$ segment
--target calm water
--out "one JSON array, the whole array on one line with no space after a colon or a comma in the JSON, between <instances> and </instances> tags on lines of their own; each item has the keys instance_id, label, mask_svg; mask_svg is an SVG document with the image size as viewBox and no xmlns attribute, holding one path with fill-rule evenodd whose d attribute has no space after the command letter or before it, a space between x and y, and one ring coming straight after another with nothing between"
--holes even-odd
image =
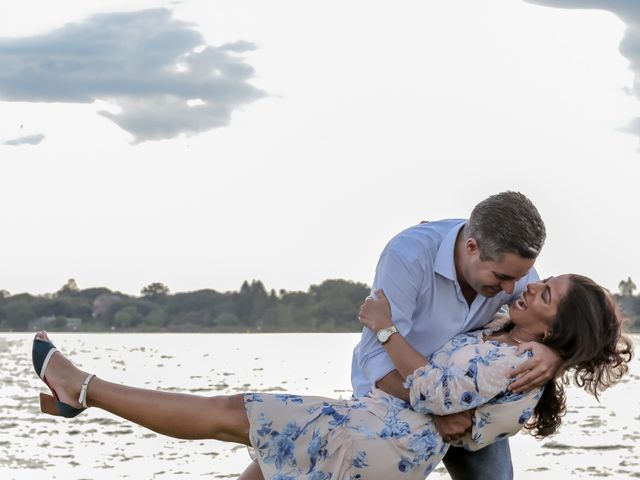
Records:
<instances>
[{"instance_id":1,"label":"calm water","mask_svg":"<svg viewBox=\"0 0 640 480\"><path fill-rule=\"evenodd\" d=\"M39 413L38 392L47 390L33 372L30 356L32 334L0 334L0 479L32 480L53 478L62 480L132 478L137 480L184 478L236 478L250 461L246 449L212 441L180 441L161 436L94 408L72 420L59 419ZM252 391L284 391L345 398L350 396L349 372L352 346L359 340L356 334L53 334L53 341L80 366L109 380L142 387L206 395ZM511 442L516 479L543 478L640 478L640 363L634 358L631 373L624 382L603 395L600 404L578 389L569 389L569 409L560 434L540 442L525 434L517 435ZM439 468L429 479L448 479L444 469ZM640 336L634 336L635 345L640 344Z\"/></svg>"}]
</instances>

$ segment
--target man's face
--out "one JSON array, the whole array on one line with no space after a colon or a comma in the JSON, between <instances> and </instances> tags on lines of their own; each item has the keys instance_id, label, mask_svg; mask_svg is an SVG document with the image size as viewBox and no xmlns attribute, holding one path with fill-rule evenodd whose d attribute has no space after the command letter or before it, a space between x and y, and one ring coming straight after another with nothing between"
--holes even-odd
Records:
<instances>
[{"instance_id":1,"label":"man's face","mask_svg":"<svg viewBox=\"0 0 640 480\"><path fill-rule=\"evenodd\" d=\"M507 253L495 261L484 261L480 260L480 254L475 239L469 238L465 246L465 251L467 255L463 272L466 281L476 292L486 297L493 297L500 292L504 291L510 294L514 292L516 282L530 271L534 264L535 259L529 259L521 257L517 254Z\"/></svg>"}]
</instances>

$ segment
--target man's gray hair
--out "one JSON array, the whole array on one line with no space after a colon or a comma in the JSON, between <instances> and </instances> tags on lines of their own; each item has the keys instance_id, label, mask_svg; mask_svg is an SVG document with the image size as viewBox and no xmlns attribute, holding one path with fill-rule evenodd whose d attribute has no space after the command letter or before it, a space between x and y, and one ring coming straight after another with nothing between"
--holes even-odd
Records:
<instances>
[{"instance_id":1,"label":"man's gray hair","mask_svg":"<svg viewBox=\"0 0 640 480\"><path fill-rule=\"evenodd\" d=\"M491 196L477 205L473 210L464 230L465 238L474 238L478 244L481 261L497 261L506 253L516 254L523 258L534 259L539 255L546 238L546 232L544 223L533 203L524 195L518 192L507 191Z\"/></svg>"}]
</instances>

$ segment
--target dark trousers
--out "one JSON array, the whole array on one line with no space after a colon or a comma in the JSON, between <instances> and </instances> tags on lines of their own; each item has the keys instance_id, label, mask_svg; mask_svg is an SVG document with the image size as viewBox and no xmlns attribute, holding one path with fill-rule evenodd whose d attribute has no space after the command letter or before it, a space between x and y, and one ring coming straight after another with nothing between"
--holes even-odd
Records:
<instances>
[{"instance_id":1,"label":"dark trousers","mask_svg":"<svg viewBox=\"0 0 640 480\"><path fill-rule=\"evenodd\" d=\"M480 450L474 452L468 451L460 447L450 447L447 453L443 459L443 462L453 480L513 480L513 470L509 445L508 438L504 438Z\"/></svg>"}]
</instances>

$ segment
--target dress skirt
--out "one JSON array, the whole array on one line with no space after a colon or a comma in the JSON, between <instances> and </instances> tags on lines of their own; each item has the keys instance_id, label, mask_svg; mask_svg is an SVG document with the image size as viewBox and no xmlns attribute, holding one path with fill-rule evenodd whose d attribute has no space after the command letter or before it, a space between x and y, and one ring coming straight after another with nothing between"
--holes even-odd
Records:
<instances>
[{"instance_id":1,"label":"dress skirt","mask_svg":"<svg viewBox=\"0 0 640 480\"><path fill-rule=\"evenodd\" d=\"M312 480L390 479L394 478L423 479L432 471L447 451L448 444L444 443L435 428L431 416L415 412L409 408L409 404L379 390L375 390L368 396L357 399L339 400L320 397L279 394L245 394L245 404L250 424L250 441L256 453L265 480L307 479Z\"/></svg>"}]
</instances>

